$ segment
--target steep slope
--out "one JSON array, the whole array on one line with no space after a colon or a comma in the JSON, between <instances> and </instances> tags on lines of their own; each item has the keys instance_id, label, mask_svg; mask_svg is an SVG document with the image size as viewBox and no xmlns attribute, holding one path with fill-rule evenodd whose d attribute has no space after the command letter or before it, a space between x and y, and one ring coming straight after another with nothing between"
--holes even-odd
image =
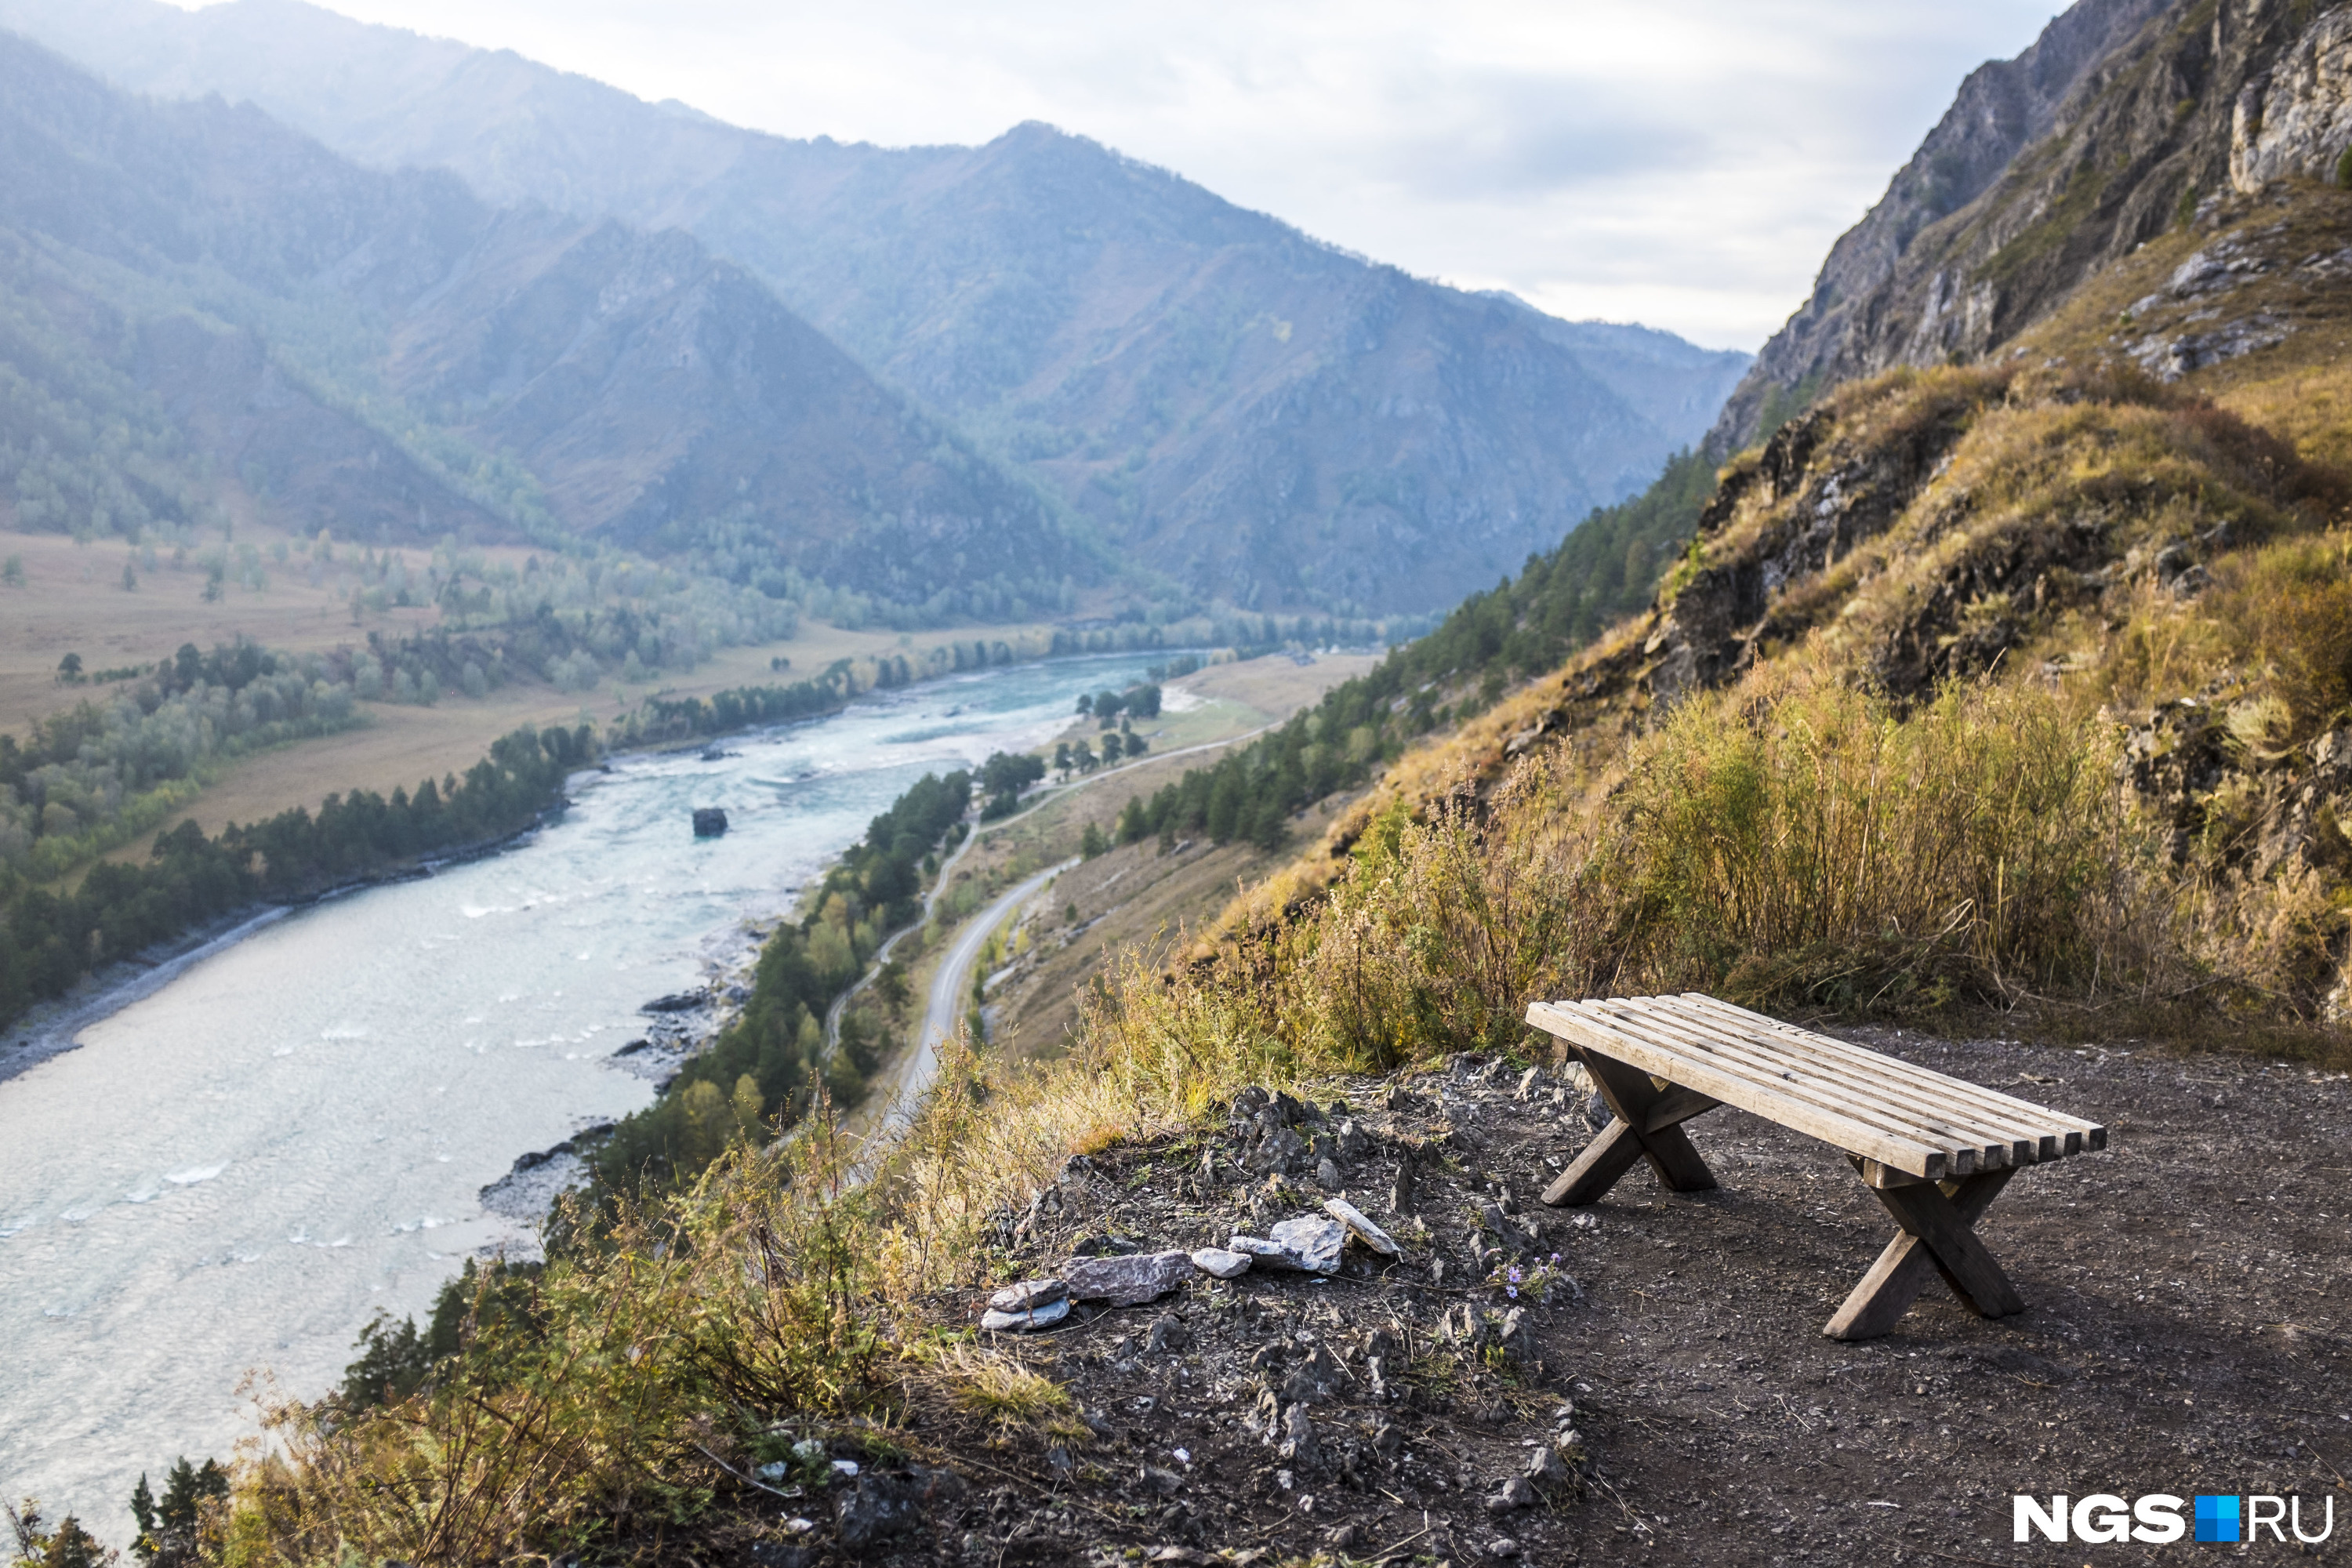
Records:
<instances>
[{"instance_id":1,"label":"steep slope","mask_svg":"<svg viewBox=\"0 0 2352 1568\"><path fill-rule=\"evenodd\" d=\"M342 430L299 389L274 405L275 390L307 379L391 431L424 428L507 458L514 473L469 473L470 510L444 496L416 525L545 526L699 560L740 582L795 571L942 615L1050 603L1102 569L1028 487L959 445L737 268L678 233L648 237L614 222L488 207L449 174L361 170L248 107L133 100L15 37L0 37L0 222L22 240L16 287L67 289L148 334L146 375L182 401L217 449L266 469L282 500L351 524L362 503L331 494L327 479L397 446ZM244 348L205 347L191 310L235 324ZM388 484L404 497L421 482L412 458Z\"/></svg>"},{"instance_id":2,"label":"steep slope","mask_svg":"<svg viewBox=\"0 0 2352 1568\"><path fill-rule=\"evenodd\" d=\"M0 16L143 91L247 97L365 163L450 167L492 202L530 201L648 226L678 224L773 284L789 303L877 371L1054 488L1122 552L1201 594L1248 606L1423 611L1445 606L1552 545L1592 508L1633 493L1705 428L1745 359L1625 329L1553 321L1512 300L1481 300L1370 265L1085 140L1026 124L984 146L892 150L759 136L520 60L349 22L289 0L243 0L191 13L148 0L4 0Z\"/></svg>"}]
</instances>

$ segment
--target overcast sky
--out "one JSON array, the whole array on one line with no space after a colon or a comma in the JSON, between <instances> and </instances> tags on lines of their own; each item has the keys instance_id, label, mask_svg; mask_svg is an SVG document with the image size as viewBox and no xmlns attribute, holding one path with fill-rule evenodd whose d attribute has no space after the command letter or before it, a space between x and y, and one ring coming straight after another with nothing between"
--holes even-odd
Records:
<instances>
[{"instance_id":1,"label":"overcast sky","mask_svg":"<svg viewBox=\"0 0 2352 1568\"><path fill-rule=\"evenodd\" d=\"M1645 321L1713 346L1757 347L1802 300L1829 243L1862 215L1978 63L2020 51L2061 6L2049 0L1645 0L1643 4L1504 0L1193 0L1185 5L884 0L816 6L766 0L323 0L341 14L519 52L653 99L676 98L724 120L770 132L895 144L983 142L1030 118L1092 137L1358 252L1466 288L1506 287L1559 316Z\"/></svg>"}]
</instances>

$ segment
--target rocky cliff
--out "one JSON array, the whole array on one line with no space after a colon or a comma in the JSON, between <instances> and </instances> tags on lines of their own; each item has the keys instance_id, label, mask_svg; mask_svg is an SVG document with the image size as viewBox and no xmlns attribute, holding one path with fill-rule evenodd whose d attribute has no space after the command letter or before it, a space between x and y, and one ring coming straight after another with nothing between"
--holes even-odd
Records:
<instances>
[{"instance_id":1,"label":"rocky cliff","mask_svg":"<svg viewBox=\"0 0 2352 1568\"><path fill-rule=\"evenodd\" d=\"M1951 106L1866 216L1833 245L1808 300L1764 347L1722 410L1708 437L1710 447L1726 456L1757 438L1760 425L1801 405L1823 388L1878 366L1898 273L1921 234L1972 203L2009 169L2020 153L2056 130L2070 99L2122 47L2168 7L2168 0L2081 0L2051 22L2034 44L2012 60L1989 62L1966 78Z\"/></svg>"}]
</instances>

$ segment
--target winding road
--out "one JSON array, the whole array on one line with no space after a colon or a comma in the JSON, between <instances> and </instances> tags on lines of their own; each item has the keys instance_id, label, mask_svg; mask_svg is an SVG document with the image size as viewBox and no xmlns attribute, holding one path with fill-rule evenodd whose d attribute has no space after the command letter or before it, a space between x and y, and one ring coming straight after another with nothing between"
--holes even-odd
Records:
<instances>
[{"instance_id":1,"label":"winding road","mask_svg":"<svg viewBox=\"0 0 2352 1568\"><path fill-rule=\"evenodd\" d=\"M937 1045L953 1035L970 993L972 969L987 939L1009 915L1056 877L1080 862L1076 857L1035 874L1000 895L961 930L935 972L916 1046L892 1065L867 1101L880 1108L874 1114L872 1139L884 1147L910 1123L916 1108L937 1074ZM1108 770L1067 784L1039 790L1019 812L989 826L991 829L1017 819L1055 798L1124 774L1126 770ZM881 946L867 974L827 1013L826 1037L829 1048L837 1040L838 1022L845 1004L875 976L897 942L919 923L895 934ZM949 882L955 864L981 836L978 823L943 864L924 905L926 921ZM1274 726L1266 725L1242 734L1151 755L1154 762L1225 749L1249 742ZM871 1152L860 1163L871 1163Z\"/></svg>"}]
</instances>

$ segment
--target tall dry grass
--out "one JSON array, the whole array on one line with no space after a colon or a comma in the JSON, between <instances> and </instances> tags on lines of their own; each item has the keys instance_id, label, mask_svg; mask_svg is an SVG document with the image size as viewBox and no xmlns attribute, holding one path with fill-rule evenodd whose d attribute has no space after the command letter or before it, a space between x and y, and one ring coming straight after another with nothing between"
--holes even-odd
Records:
<instances>
[{"instance_id":1,"label":"tall dry grass","mask_svg":"<svg viewBox=\"0 0 2352 1568\"><path fill-rule=\"evenodd\" d=\"M1295 984L1283 1011L1310 1053L1389 1063L1447 1049L1506 1047L1522 1039L1524 1006L1531 998L1686 989L1715 990L1755 1004L1839 1008L1884 1003L2010 1002L2030 993L2158 984L2164 923L2138 896L2152 865L2147 837L2116 785L2112 738L2038 691L1988 685L1955 688L1900 722L1885 704L1839 682L1769 667L1728 692L1691 700L1635 748L1607 792L1555 760L1523 764L1482 816L1452 810L1402 829L1397 852L1370 855L1293 941Z\"/></svg>"},{"instance_id":2,"label":"tall dry grass","mask_svg":"<svg viewBox=\"0 0 2352 1568\"><path fill-rule=\"evenodd\" d=\"M701 1510L774 1418L800 1412L837 1416L867 1408L887 1391L893 1322L883 1296L878 1200L846 1179L850 1163L825 1107L809 1134L764 1151L740 1142L686 1192L621 1207L608 1224L547 1265L516 1310L475 1312L462 1350L414 1397L373 1410L282 1402L270 1416L276 1452L241 1465L225 1562L245 1563L397 1560L419 1563L484 1563L596 1547Z\"/></svg>"}]
</instances>

